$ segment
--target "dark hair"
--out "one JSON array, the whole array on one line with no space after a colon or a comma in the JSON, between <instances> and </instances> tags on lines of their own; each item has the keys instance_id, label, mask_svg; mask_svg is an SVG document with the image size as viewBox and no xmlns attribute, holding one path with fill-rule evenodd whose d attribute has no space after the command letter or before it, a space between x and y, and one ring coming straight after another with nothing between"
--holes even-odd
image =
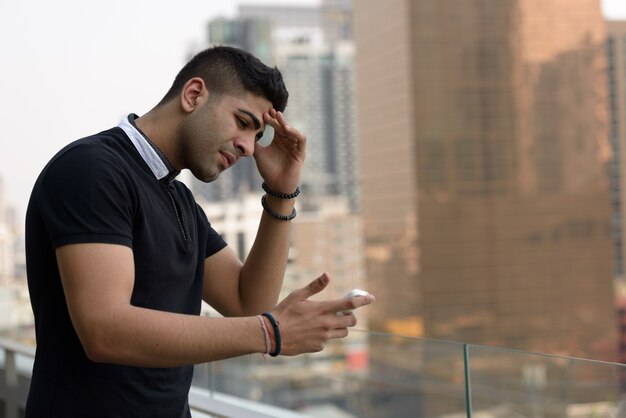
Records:
<instances>
[{"instance_id":1,"label":"dark hair","mask_svg":"<svg viewBox=\"0 0 626 418\"><path fill-rule=\"evenodd\" d=\"M169 90L158 105L160 105L172 99L178 95L187 81L195 76L203 79L208 90L219 95L227 93L238 93L249 92L268 99L276 110L283 112L287 104L288 93L281 74L276 67L272 68L262 63L258 58L247 52L237 48L225 46L216 46L204 50L195 55L179 72Z\"/></svg>"}]
</instances>

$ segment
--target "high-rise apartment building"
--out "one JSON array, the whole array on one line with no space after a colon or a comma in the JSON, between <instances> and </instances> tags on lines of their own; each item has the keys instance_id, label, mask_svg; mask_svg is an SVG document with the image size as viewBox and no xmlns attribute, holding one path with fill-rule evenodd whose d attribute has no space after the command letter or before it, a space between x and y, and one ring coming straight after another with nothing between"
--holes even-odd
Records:
<instances>
[{"instance_id":1,"label":"high-rise apartment building","mask_svg":"<svg viewBox=\"0 0 626 418\"><path fill-rule=\"evenodd\" d=\"M358 212L359 186L357 181L356 130L354 120L354 49L351 42L339 43L332 46L306 41L296 41L277 44L277 64L283 73L285 82L290 90L290 103L285 113L286 117L296 126L307 134L308 142L306 163L303 170L302 178L303 202L308 206L315 207L320 196L348 196L352 212Z\"/></svg>"},{"instance_id":2,"label":"high-rise apartment building","mask_svg":"<svg viewBox=\"0 0 626 418\"><path fill-rule=\"evenodd\" d=\"M309 140L307 159L302 176L301 188L303 192L301 200L307 208L315 208L320 196L348 196L352 212L358 212L359 196L359 185L357 179L356 135L354 101L354 50L350 36L349 1L325 1L321 7L242 6L239 11L239 17L233 20L218 19L209 23L209 43L214 44L233 45L252 52L268 65L277 65L282 73L290 93L289 103L285 113L290 123L306 134ZM232 199L239 193L251 190L258 190L261 180L251 159L246 159L222 175L220 182L207 185L193 184L194 191L212 200ZM274 133L268 128L262 143L269 141Z\"/></svg>"},{"instance_id":3,"label":"high-rise apartment building","mask_svg":"<svg viewBox=\"0 0 626 418\"><path fill-rule=\"evenodd\" d=\"M611 182L611 198L613 210L613 219L615 254L615 262L614 267L617 305L619 322L619 354L618 361L622 363L626 362L626 283L625 270L626 250L625 246L626 240L624 222L626 218L626 99L626 21L608 21L607 26L608 36L607 40L608 78L610 122L610 141L612 149L612 156L610 168ZM622 387L626 387L626 374L622 374Z\"/></svg>"},{"instance_id":4,"label":"high-rise apartment building","mask_svg":"<svg viewBox=\"0 0 626 418\"><path fill-rule=\"evenodd\" d=\"M626 55L626 21L608 21L607 26L608 35L607 42L608 76L609 107L610 113L610 141L612 149L611 170L610 168L612 192L611 198L614 212L615 264L615 275L617 279L622 281L625 279L626 241L624 224L626 196Z\"/></svg>"},{"instance_id":5,"label":"high-rise apartment building","mask_svg":"<svg viewBox=\"0 0 626 418\"><path fill-rule=\"evenodd\" d=\"M339 298L351 289L364 287L364 272L362 230L361 218L350 211L348 199L344 197L321 197L320 206L313 211L298 207L298 215L292 225L288 263L281 298L286 296L293 291L304 286L323 272L328 272L332 278L333 285L324 292L324 299ZM252 248L263 209L259 203L263 193L244 193L234 199L218 202L210 202L200 198L199 202L215 230L227 241L240 259L244 260Z\"/></svg>"},{"instance_id":6,"label":"high-rise apartment building","mask_svg":"<svg viewBox=\"0 0 626 418\"><path fill-rule=\"evenodd\" d=\"M323 272L328 272L331 276L332 284L323 294L323 299L340 298L352 289L366 287L364 281L365 276L364 269L362 231L362 223L359 215L351 213L348 200L344 197L325 197L320 203L320 207L313 211L302 211L292 226L291 242L293 246L292 265L287 268L293 274L302 278L299 283L290 286L292 290L308 283L313 278L318 276ZM363 315L366 312L362 310L354 312L359 318L359 324L360 328L366 328Z\"/></svg>"},{"instance_id":7,"label":"high-rise apartment building","mask_svg":"<svg viewBox=\"0 0 626 418\"><path fill-rule=\"evenodd\" d=\"M9 223L10 219L8 215L8 208L5 201L4 189L2 179L0 179L0 283L7 283L12 281L15 277L15 248L16 238L13 224Z\"/></svg>"},{"instance_id":8,"label":"high-rise apartment building","mask_svg":"<svg viewBox=\"0 0 626 418\"><path fill-rule=\"evenodd\" d=\"M423 336L610 360L615 360L616 326L613 293L613 251L608 165L610 157L607 106L605 39L606 31L598 0L395 0L384 2L361 0L354 3L354 27L357 55L359 149L361 154L362 201L368 282L378 301L371 307L370 328L384 330L403 323Z\"/></svg>"}]
</instances>

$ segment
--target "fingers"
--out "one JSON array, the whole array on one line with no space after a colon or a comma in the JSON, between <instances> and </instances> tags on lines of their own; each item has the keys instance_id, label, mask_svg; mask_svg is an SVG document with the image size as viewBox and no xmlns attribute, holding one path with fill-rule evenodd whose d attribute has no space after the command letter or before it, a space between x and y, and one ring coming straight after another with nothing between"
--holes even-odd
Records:
<instances>
[{"instance_id":1,"label":"fingers","mask_svg":"<svg viewBox=\"0 0 626 418\"><path fill-rule=\"evenodd\" d=\"M278 121L278 123L282 126L288 126L288 124L285 118L284 117L283 113L272 108L270 111L270 116L271 116Z\"/></svg>"},{"instance_id":2,"label":"fingers","mask_svg":"<svg viewBox=\"0 0 626 418\"><path fill-rule=\"evenodd\" d=\"M296 129L291 126L284 117L283 113L270 108L270 111L266 112L263 116L266 123L273 127L276 132L280 135L292 139L296 144L301 143L302 144L306 142L306 136Z\"/></svg>"},{"instance_id":3,"label":"fingers","mask_svg":"<svg viewBox=\"0 0 626 418\"><path fill-rule=\"evenodd\" d=\"M353 314L349 314L344 316L338 317L334 315L328 317L323 327L322 336L320 343L322 347L331 339L338 339L347 337L349 333L349 328L356 326L357 320Z\"/></svg>"},{"instance_id":4,"label":"fingers","mask_svg":"<svg viewBox=\"0 0 626 418\"><path fill-rule=\"evenodd\" d=\"M276 128L280 126L287 127L289 126L282 112L277 111L273 108L264 114L265 115L269 117L265 118L266 122L270 124L272 127Z\"/></svg>"},{"instance_id":5,"label":"fingers","mask_svg":"<svg viewBox=\"0 0 626 418\"><path fill-rule=\"evenodd\" d=\"M328 305L327 309L331 312L336 312L339 314L345 313L350 314L351 311L357 308L368 305L375 302L375 296L370 294L366 296L357 296L350 298L346 299L342 299L331 301L327 301Z\"/></svg>"},{"instance_id":6,"label":"fingers","mask_svg":"<svg viewBox=\"0 0 626 418\"><path fill-rule=\"evenodd\" d=\"M347 328L340 328L332 331L328 333L327 338L327 340L334 339L344 338L348 336L349 332Z\"/></svg>"},{"instance_id":7,"label":"fingers","mask_svg":"<svg viewBox=\"0 0 626 418\"><path fill-rule=\"evenodd\" d=\"M296 335L292 335L285 328L285 332L281 331L282 336L284 333L283 346L280 354L290 356L304 353L317 352L322 351L329 340L343 338L347 337L349 333L348 328L355 326L357 322L356 317L352 314L339 317L334 314L327 313L321 315L316 318L309 318L305 321L300 320L296 330L290 327ZM281 322L281 330L283 327L283 322Z\"/></svg>"},{"instance_id":8,"label":"fingers","mask_svg":"<svg viewBox=\"0 0 626 418\"><path fill-rule=\"evenodd\" d=\"M278 112L273 109L269 109L271 110L263 114L265 122L271 126L276 130L280 129L282 127L289 126L281 112Z\"/></svg>"},{"instance_id":9,"label":"fingers","mask_svg":"<svg viewBox=\"0 0 626 418\"><path fill-rule=\"evenodd\" d=\"M292 293L297 293L299 297L303 299L307 299L325 289L328 284L330 279L327 273L324 273L316 279L311 282L305 287L295 291Z\"/></svg>"}]
</instances>

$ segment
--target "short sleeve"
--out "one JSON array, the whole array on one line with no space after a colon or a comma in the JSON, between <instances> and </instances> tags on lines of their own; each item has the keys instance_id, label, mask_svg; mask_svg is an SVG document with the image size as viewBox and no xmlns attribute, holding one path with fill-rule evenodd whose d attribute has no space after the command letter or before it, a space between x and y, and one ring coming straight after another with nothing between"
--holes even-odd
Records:
<instances>
[{"instance_id":1,"label":"short sleeve","mask_svg":"<svg viewBox=\"0 0 626 418\"><path fill-rule=\"evenodd\" d=\"M205 258L207 258L215 254L220 251L228 245L223 239L209 224L209 230L207 236L207 244Z\"/></svg>"},{"instance_id":2,"label":"short sleeve","mask_svg":"<svg viewBox=\"0 0 626 418\"><path fill-rule=\"evenodd\" d=\"M52 161L44 172L35 197L37 205L48 231L52 243L55 248L64 245L74 243L113 243L132 247L132 228L134 194L129 176L121 160L107 149L97 144L84 143L69 149Z\"/></svg>"},{"instance_id":3,"label":"short sleeve","mask_svg":"<svg viewBox=\"0 0 626 418\"><path fill-rule=\"evenodd\" d=\"M204 212L200 205L196 204L196 210L198 214L198 218L206 225L206 242L205 259L215 254L220 251L227 246L227 244L219 233L213 229Z\"/></svg>"}]
</instances>

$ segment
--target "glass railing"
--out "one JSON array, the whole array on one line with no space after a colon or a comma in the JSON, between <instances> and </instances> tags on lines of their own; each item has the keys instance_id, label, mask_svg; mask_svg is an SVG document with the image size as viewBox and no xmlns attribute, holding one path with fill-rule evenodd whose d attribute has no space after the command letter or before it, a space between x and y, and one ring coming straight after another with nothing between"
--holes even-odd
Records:
<instances>
[{"instance_id":1,"label":"glass railing","mask_svg":"<svg viewBox=\"0 0 626 418\"><path fill-rule=\"evenodd\" d=\"M193 417L260 418L423 418L611 418L626 417L626 365L498 348L353 330L348 338L334 341L321 353L291 357L275 358L253 355L197 366L190 398ZM0 416L17 417L21 415L28 388L34 348L0 338Z\"/></svg>"},{"instance_id":2,"label":"glass railing","mask_svg":"<svg viewBox=\"0 0 626 418\"><path fill-rule=\"evenodd\" d=\"M212 363L197 367L194 385L205 390L209 396L226 397L247 403L240 406L256 412L255 405L263 405L265 416L284 417L393 418L459 418L463 417L486 418L605 418L626 417L626 365L534 353L514 350L353 330L347 339L334 341L321 353L289 358L285 357L273 358L254 355Z\"/></svg>"},{"instance_id":3,"label":"glass railing","mask_svg":"<svg viewBox=\"0 0 626 418\"><path fill-rule=\"evenodd\" d=\"M626 369L625 365L556 356L530 353L521 351L469 345L467 349L467 360L469 381L468 402L472 412L480 412L482 417L532 417L555 418L570 417L583 418L626 417L626 404L624 404Z\"/></svg>"}]
</instances>

